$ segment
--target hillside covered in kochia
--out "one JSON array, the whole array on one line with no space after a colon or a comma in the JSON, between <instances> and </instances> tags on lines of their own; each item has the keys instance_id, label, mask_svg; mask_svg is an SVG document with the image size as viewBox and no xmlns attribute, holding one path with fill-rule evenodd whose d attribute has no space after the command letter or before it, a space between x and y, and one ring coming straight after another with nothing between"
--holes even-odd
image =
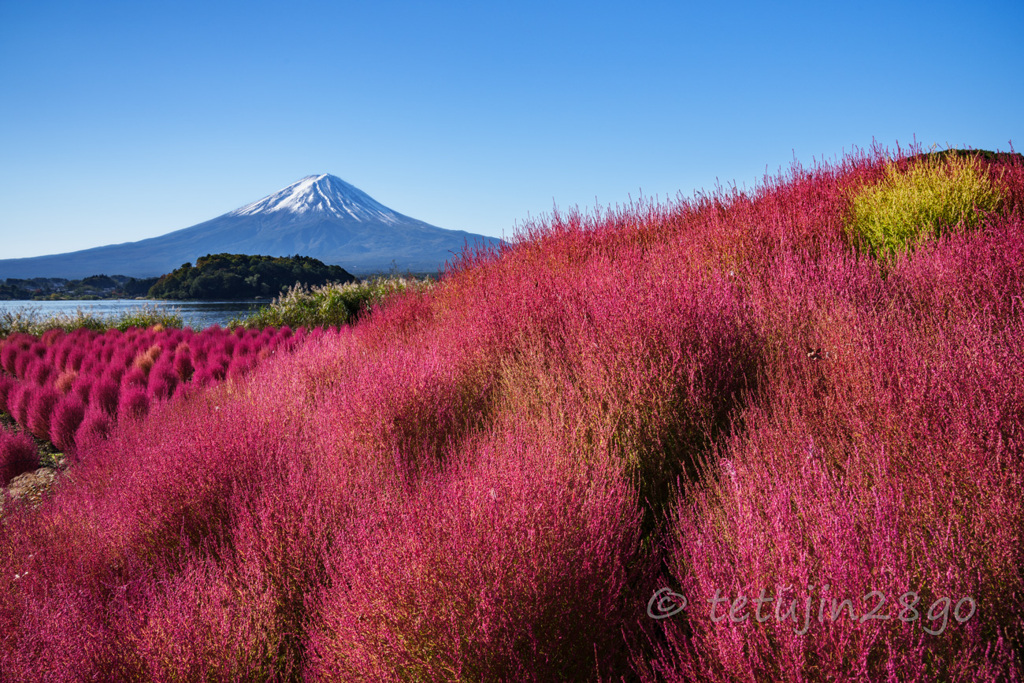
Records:
<instances>
[{"instance_id":1,"label":"hillside covered in kochia","mask_svg":"<svg viewBox=\"0 0 1024 683\"><path fill-rule=\"evenodd\" d=\"M290 257L278 257L222 253L198 258L194 267L190 262L159 278L149 291L149 298L187 300L200 299L211 300L220 299L273 298L297 284L307 287L321 286L331 283L350 283L358 280L339 265L328 266L318 259L297 255Z\"/></svg>"},{"instance_id":2,"label":"hillside covered in kochia","mask_svg":"<svg viewBox=\"0 0 1024 683\"><path fill-rule=\"evenodd\" d=\"M525 226L515 244L465 257L438 282L377 304L353 326L313 330L286 352L264 353L252 371L154 404L145 417L120 419L109 436L90 432L74 447L72 469L39 507L7 505L0 537L0 670L12 680L612 681L1017 680L1024 678L1024 241L1024 166L1019 157L911 156L878 149L768 179L755 192L724 191L670 204L644 202L594 215L571 212ZM47 343L23 340L8 387L50 374ZM34 415L24 389L14 388L15 410Z\"/></svg>"}]
</instances>

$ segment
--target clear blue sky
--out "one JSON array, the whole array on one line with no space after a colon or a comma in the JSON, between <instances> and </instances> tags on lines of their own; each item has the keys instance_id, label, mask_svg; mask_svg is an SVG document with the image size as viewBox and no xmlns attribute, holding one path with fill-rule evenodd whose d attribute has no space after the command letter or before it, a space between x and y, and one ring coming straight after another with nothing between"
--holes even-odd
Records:
<instances>
[{"instance_id":1,"label":"clear blue sky","mask_svg":"<svg viewBox=\"0 0 1024 683\"><path fill-rule=\"evenodd\" d=\"M213 218L311 174L334 173L399 212L446 228L509 236L522 220L561 208L616 204L640 195L670 197L733 182L748 187L791 163L836 158L855 145L920 143L1024 151L1024 3L1018 0L984 2L846 3L532 2L192 2L69 2L0 0L0 258L41 255L155 236Z\"/></svg>"}]
</instances>

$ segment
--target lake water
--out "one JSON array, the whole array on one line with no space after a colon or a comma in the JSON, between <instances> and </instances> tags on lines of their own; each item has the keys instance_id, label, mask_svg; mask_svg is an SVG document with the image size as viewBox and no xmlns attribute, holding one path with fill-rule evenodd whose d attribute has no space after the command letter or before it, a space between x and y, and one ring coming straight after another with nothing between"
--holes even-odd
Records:
<instances>
[{"instance_id":1,"label":"lake water","mask_svg":"<svg viewBox=\"0 0 1024 683\"><path fill-rule=\"evenodd\" d=\"M77 310L102 316L117 316L127 311L141 307L169 309L179 314L183 320L183 325L198 330L217 324L223 325L229 320L247 315L266 305L266 302L214 301L179 301L127 300L112 300L22 301L0 301L0 314L10 311L27 310L44 317L56 314L74 314Z\"/></svg>"}]
</instances>

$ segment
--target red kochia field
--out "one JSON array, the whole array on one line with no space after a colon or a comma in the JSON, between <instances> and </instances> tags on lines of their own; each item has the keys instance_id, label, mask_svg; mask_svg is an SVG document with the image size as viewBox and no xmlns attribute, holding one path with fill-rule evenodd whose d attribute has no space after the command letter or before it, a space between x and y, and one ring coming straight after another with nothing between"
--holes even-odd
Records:
<instances>
[{"instance_id":1,"label":"red kochia field","mask_svg":"<svg viewBox=\"0 0 1024 683\"><path fill-rule=\"evenodd\" d=\"M103 333L81 328L68 333L56 328L37 337L17 332L0 341L0 410L12 416L23 430L73 456L78 456L80 445L92 438L103 439L120 419L144 417L153 405L163 403L176 396L247 373L257 362L295 344L291 329L232 332L216 327L200 332L156 326L148 329L111 330ZM17 444L33 443L23 434L16 436L5 431L0 437L0 467L7 466L5 482L17 472L38 465L38 458L19 456L25 448Z\"/></svg>"},{"instance_id":2,"label":"red kochia field","mask_svg":"<svg viewBox=\"0 0 1024 683\"><path fill-rule=\"evenodd\" d=\"M572 211L529 226L503 251L464 256L435 287L394 298L350 327L296 337L270 330L249 335L146 330L8 338L0 351L0 406L33 434L65 444L74 461L39 506L9 502L0 521L0 676L7 680L639 681L1020 680L1024 675L1024 433L1024 166L1018 156L924 157L875 150L768 179L753 193L721 192L668 204L642 203L588 215Z\"/></svg>"}]
</instances>

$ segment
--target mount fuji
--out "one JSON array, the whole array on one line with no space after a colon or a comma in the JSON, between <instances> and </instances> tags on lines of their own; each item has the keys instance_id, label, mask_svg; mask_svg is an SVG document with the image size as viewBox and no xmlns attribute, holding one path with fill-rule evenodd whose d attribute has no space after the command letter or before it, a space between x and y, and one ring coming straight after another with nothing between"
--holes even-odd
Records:
<instances>
[{"instance_id":1,"label":"mount fuji","mask_svg":"<svg viewBox=\"0 0 1024 683\"><path fill-rule=\"evenodd\" d=\"M208 221L154 238L61 254L17 259L0 259L0 278L60 277L74 279L100 274L148 277L161 275L207 254L225 253L277 256L303 255L341 266L358 276L386 272L395 267L401 272L434 273L466 247L497 246L501 240L467 232L442 229L393 211L357 188L335 176L324 174L302 179L269 196Z\"/></svg>"}]
</instances>

